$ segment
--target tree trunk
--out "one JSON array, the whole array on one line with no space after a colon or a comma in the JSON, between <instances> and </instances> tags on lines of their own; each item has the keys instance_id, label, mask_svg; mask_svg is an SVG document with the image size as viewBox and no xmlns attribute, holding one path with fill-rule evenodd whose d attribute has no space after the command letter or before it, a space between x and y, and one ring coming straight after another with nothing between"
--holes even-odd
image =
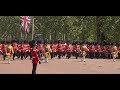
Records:
<instances>
[{"instance_id":1,"label":"tree trunk","mask_svg":"<svg viewBox=\"0 0 120 90\"><path fill-rule=\"evenodd\" d=\"M65 41L66 36L67 35L63 34L63 40Z\"/></svg>"},{"instance_id":2,"label":"tree trunk","mask_svg":"<svg viewBox=\"0 0 120 90\"><path fill-rule=\"evenodd\" d=\"M50 32L49 38L51 41L51 30Z\"/></svg>"},{"instance_id":3,"label":"tree trunk","mask_svg":"<svg viewBox=\"0 0 120 90\"><path fill-rule=\"evenodd\" d=\"M57 33L55 29L54 34L54 40L57 40Z\"/></svg>"},{"instance_id":4,"label":"tree trunk","mask_svg":"<svg viewBox=\"0 0 120 90\"><path fill-rule=\"evenodd\" d=\"M99 21L100 16L96 16L96 30L97 42L101 42L101 33L100 28L101 24L100 19Z\"/></svg>"}]
</instances>

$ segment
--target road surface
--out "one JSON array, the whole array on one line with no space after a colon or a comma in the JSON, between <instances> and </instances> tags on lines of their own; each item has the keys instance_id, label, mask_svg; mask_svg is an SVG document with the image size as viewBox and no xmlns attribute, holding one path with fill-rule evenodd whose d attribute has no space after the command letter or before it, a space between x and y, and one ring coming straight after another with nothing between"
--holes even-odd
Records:
<instances>
[{"instance_id":1,"label":"road surface","mask_svg":"<svg viewBox=\"0 0 120 90\"><path fill-rule=\"evenodd\" d=\"M37 74L120 74L120 61L118 58L116 62L113 62L112 59L86 59L86 62L82 62L81 59L81 58L76 59L73 57L69 58L71 59L62 58L62 59L55 58L51 60L49 60L49 63L45 63L44 59L42 62L42 64L38 65L37 70ZM8 65L7 61L3 61L3 60L0 55L0 74L31 74L32 72L32 65L31 60L28 59L30 58L28 58L25 60L18 60L17 58L9 64Z\"/></svg>"}]
</instances>

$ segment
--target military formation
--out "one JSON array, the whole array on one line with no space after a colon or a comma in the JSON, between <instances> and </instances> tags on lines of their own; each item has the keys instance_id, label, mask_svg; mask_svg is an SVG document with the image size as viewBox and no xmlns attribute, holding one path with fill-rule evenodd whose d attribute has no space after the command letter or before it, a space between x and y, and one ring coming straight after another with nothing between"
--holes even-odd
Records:
<instances>
[{"instance_id":1,"label":"military formation","mask_svg":"<svg viewBox=\"0 0 120 90\"><path fill-rule=\"evenodd\" d=\"M115 58L120 59L120 43L114 43L116 42L110 43L106 42L102 43L94 42L85 42L73 41L73 42L69 40L68 41L58 40L54 41L54 40L49 41L45 40L41 40L35 41L34 39L35 43L35 49L37 53L39 60L43 60L44 59L48 64L49 59L51 59L51 60L56 57L59 59L65 58L67 59L71 59L69 58L73 57L77 59L80 59L85 62L86 61L85 58L96 59L113 59L114 62L117 59ZM33 57L31 54L31 49L30 42L32 41L23 40L25 41L13 40L11 41L1 41L0 48L0 54L2 55L3 59L4 60L8 60L8 62L9 64L11 60L15 60L15 56L17 59L24 60L29 57L30 61Z\"/></svg>"}]
</instances>

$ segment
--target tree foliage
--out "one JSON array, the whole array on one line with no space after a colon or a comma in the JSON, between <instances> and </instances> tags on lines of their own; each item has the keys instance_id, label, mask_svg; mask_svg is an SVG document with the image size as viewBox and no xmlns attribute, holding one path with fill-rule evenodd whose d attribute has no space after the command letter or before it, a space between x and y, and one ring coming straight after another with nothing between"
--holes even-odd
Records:
<instances>
[{"instance_id":1,"label":"tree foliage","mask_svg":"<svg viewBox=\"0 0 120 90\"><path fill-rule=\"evenodd\" d=\"M41 36L36 39L42 39L55 40L60 39L64 40L68 40L91 41L101 41L102 35L101 37L101 33L104 33L105 37L106 40L110 42L114 42L112 41L119 42L120 40L120 36L119 38L120 30L120 16L34 16L35 20L35 28L34 36L41 35ZM20 21L20 16L0 16L0 31L1 39L5 39L3 38L10 39L21 39ZM30 33L27 35L29 40L31 39L32 29L32 22L31 24ZM24 36L24 33L23 34Z\"/></svg>"}]
</instances>

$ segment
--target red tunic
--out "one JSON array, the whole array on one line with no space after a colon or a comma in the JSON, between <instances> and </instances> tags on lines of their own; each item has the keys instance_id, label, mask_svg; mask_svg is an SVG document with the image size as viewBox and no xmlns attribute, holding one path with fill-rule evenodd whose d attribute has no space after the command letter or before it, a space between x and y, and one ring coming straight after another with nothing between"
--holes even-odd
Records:
<instances>
[{"instance_id":1,"label":"red tunic","mask_svg":"<svg viewBox=\"0 0 120 90\"><path fill-rule=\"evenodd\" d=\"M42 53L44 51L44 47L43 44L38 44L36 47L36 49Z\"/></svg>"},{"instance_id":2,"label":"red tunic","mask_svg":"<svg viewBox=\"0 0 120 90\"><path fill-rule=\"evenodd\" d=\"M62 46L62 52L66 51L65 50L66 45L63 43Z\"/></svg>"},{"instance_id":3,"label":"red tunic","mask_svg":"<svg viewBox=\"0 0 120 90\"><path fill-rule=\"evenodd\" d=\"M104 46L101 46L101 53L105 52L104 51Z\"/></svg>"},{"instance_id":4,"label":"red tunic","mask_svg":"<svg viewBox=\"0 0 120 90\"><path fill-rule=\"evenodd\" d=\"M58 44L55 44L54 49L55 47L56 51L57 53L57 48Z\"/></svg>"},{"instance_id":5,"label":"red tunic","mask_svg":"<svg viewBox=\"0 0 120 90\"><path fill-rule=\"evenodd\" d=\"M2 44L1 51L2 49L2 53L6 52L6 45L4 44Z\"/></svg>"},{"instance_id":6,"label":"red tunic","mask_svg":"<svg viewBox=\"0 0 120 90\"><path fill-rule=\"evenodd\" d=\"M73 49L74 52L80 52L80 45L75 45Z\"/></svg>"},{"instance_id":7,"label":"red tunic","mask_svg":"<svg viewBox=\"0 0 120 90\"><path fill-rule=\"evenodd\" d=\"M30 49L30 51L32 55L32 63L33 63L37 64L39 60L38 55L36 49Z\"/></svg>"},{"instance_id":8,"label":"red tunic","mask_svg":"<svg viewBox=\"0 0 120 90\"><path fill-rule=\"evenodd\" d=\"M118 46L118 51L120 54L120 46Z\"/></svg>"},{"instance_id":9,"label":"red tunic","mask_svg":"<svg viewBox=\"0 0 120 90\"><path fill-rule=\"evenodd\" d=\"M58 44L57 48L57 52L62 52L62 44Z\"/></svg>"},{"instance_id":10,"label":"red tunic","mask_svg":"<svg viewBox=\"0 0 120 90\"><path fill-rule=\"evenodd\" d=\"M108 49L108 53L111 53L111 48L113 47L109 46Z\"/></svg>"},{"instance_id":11,"label":"red tunic","mask_svg":"<svg viewBox=\"0 0 120 90\"><path fill-rule=\"evenodd\" d=\"M25 52L24 44L23 46L22 44L20 45L19 45L18 49L19 47L19 52Z\"/></svg>"},{"instance_id":12,"label":"red tunic","mask_svg":"<svg viewBox=\"0 0 120 90\"><path fill-rule=\"evenodd\" d=\"M106 46L106 52L107 54L109 50L109 46Z\"/></svg>"},{"instance_id":13,"label":"red tunic","mask_svg":"<svg viewBox=\"0 0 120 90\"><path fill-rule=\"evenodd\" d=\"M16 52L18 50L18 46L17 43L14 43L12 44L14 52Z\"/></svg>"},{"instance_id":14,"label":"red tunic","mask_svg":"<svg viewBox=\"0 0 120 90\"><path fill-rule=\"evenodd\" d=\"M0 44L0 53L2 53L2 44Z\"/></svg>"},{"instance_id":15,"label":"red tunic","mask_svg":"<svg viewBox=\"0 0 120 90\"><path fill-rule=\"evenodd\" d=\"M105 54L106 50L106 46L103 46L103 51Z\"/></svg>"},{"instance_id":16,"label":"red tunic","mask_svg":"<svg viewBox=\"0 0 120 90\"><path fill-rule=\"evenodd\" d=\"M95 46L93 45L91 45L89 49L89 51L93 53L94 51L95 53Z\"/></svg>"},{"instance_id":17,"label":"red tunic","mask_svg":"<svg viewBox=\"0 0 120 90\"><path fill-rule=\"evenodd\" d=\"M67 45L65 49L66 52L72 52L72 45Z\"/></svg>"},{"instance_id":18,"label":"red tunic","mask_svg":"<svg viewBox=\"0 0 120 90\"><path fill-rule=\"evenodd\" d=\"M51 45L52 52L56 52L56 45L54 44Z\"/></svg>"},{"instance_id":19,"label":"red tunic","mask_svg":"<svg viewBox=\"0 0 120 90\"><path fill-rule=\"evenodd\" d=\"M29 50L29 45L28 44L24 44L23 46L24 50L24 52L28 52Z\"/></svg>"},{"instance_id":20,"label":"red tunic","mask_svg":"<svg viewBox=\"0 0 120 90\"><path fill-rule=\"evenodd\" d=\"M95 48L96 53L97 52L101 52L101 49L100 45L96 45Z\"/></svg>"}]
</instances>

